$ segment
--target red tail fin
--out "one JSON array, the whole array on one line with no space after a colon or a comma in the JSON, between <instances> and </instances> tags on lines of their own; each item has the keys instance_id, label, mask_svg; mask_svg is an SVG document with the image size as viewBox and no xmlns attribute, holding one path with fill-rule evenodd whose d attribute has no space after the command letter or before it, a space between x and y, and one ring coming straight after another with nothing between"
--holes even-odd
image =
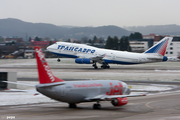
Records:
<instances>
[{"instance_id":1,"label":"red tail fin","mask_svg":"<svg viewBox=\"0 0 180 120\"><path fill-rule=\"evenodd\" d=\"M35 47L35 52L37 63L38 72L39 76L39 80L40 84L47 83L59 82L63 82L63 80L58 78L53 75L44 57L44 53L43 55L42 51L40 47Z\"/></svg>"}]
</instances>

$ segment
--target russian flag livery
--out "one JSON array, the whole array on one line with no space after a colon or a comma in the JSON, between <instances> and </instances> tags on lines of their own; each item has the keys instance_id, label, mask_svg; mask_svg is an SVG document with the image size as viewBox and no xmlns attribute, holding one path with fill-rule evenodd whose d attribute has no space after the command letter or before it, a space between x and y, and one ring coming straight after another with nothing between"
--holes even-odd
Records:
<instances>
[{"instance_id":1,"label":"russian flag livery","mask_svg":"<svg viewBox=\"0 0 180 120\"><path fill-rule=\"evenodd\" d=\"M161 46L159 51L157 52L160 54L164 56L165 54L168 43L169 39L170 38L165 39L165 42L164 40Z\"/></svg>"},{"instance_id":2,"label":"russian flag livery","mask_svg":"<svg viewBox=\"0 0 180 120\"><path fill-rule=\"evenodd\" d=\"M171 41L169 37L166 37L163 39L155 45L143 53L158 53L163 56L164 56L168 45L168 43L172 42Z\"/></svg>"},{"instance_id":3,"label":"russian flag livery","mask_svg":"<svg viewBox=\"0 0 180 120\"><path fill-rule=\"evenodd\" d=\"M84 44L80 44L63 42L57 42L54 44L47 47L47 50L57 55L58 57L57 61L60 62L60 56L71 58L75 58L75 63L80 64L92 64L92 65L96 70L98 67L96 63L97 63L101 64L101 68L105 69L109 69L110 68L109 64L124 64L128 65L133 64L141 64L146 63L159 62L166 61L169 59L165 56L166 51L170 44L173 38L174 37L165 37L162 39L143 53L139 53L123 51L113 50L98 48Z\"/></svg>"}]
</instances>

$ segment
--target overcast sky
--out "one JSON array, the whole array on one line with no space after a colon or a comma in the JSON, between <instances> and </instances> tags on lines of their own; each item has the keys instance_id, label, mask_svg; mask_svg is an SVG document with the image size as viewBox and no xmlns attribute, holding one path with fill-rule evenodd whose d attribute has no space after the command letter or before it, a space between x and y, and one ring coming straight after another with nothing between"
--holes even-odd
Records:
<instances>
[{"instance_id":1,"label":"overcast sky","mask_svg":"<svg viewBox=\"0 0 180 120\"><path fill-rule=\"evenodd\" d=\"M27 22L40 23L49 23L57 25L63 25L82 26L80 27L88 26L92 26L115 25L120 27L129 26L137 26L154 25L158 25L175 24L180 25L180 0L0 0L0 19L9 18L16 18Z\"/></svg>"}]
</instances>

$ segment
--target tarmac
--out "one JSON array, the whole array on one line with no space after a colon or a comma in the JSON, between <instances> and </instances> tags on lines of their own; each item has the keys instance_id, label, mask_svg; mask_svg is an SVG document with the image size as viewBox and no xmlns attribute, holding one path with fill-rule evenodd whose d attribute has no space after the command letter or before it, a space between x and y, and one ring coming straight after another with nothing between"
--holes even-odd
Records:
<instances>
[{"instance_id":1,"label":"tarmac","mask_svg":"<svg viewBox=\"0 0 180 120\"><path fill-rule=\"evenodd\" d=\"M72 109L68 108L68 104L59 102L49 102L30 104L10 105L0 106L0 120L10 119L19 120L70 120L91 120L95 119L102 120L180 120L180 90L178 86L177 88L169 91L160 92L156 92L156 94L144 96L145 97L134 97L128 98L129 102L126 106L114 107L109 101L105 102L101 102L102 109L98 110L93 110L93 102L86 103L82 103L78 104L76 109ZM124 81L129 84L147 84L170 85L180 85L180 63L178 62L156 63L130 66L112 65L110 69L93 69L91 65L80 65L72 63L73 59L67 60L66 63L58 63L58 65L53 61L56 59L48 59L48 63L50 64L50 67L55 75L56 76L66 80L74 80L105 79L113 79L120 80ZM30 60L24 61L19 60L9 61L1 61L3 64L0 65L0 71L17 72L18 81L37 81L38 76L34 60Z\"/></svg>"},{"instance_id":2,"label":"tarmac","mask_svg":"<svg viewBox=\"0 0 180 120\"><path fill-rule=\"evenodd\" d=\"M72 109L68 108L68 104L58 102L56 103L31 104L24 105L6 106L1 106L0 109L0 119L3 120L9 119L11 118L17 120L91 120L95 119L102 120L179 120L180 118L180 92L176 92L174 93L170 93L154 95L147 96L143 97L129 98L129 102L128 104L124 106L116 107L112 106L110 102L101 102L102 109L98 110L94 110L92 107L93 103L84 103L78 104L76 109Z\"/></svg>"}]
</instances>

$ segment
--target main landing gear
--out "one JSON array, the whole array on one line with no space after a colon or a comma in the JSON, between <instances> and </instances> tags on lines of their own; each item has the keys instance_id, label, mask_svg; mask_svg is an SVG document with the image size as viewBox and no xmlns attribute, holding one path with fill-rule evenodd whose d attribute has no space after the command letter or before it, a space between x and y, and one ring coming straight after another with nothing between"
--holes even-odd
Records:
<instances>
[{"instance_id":1,"label":"main landing gear","mask_svg":"<svg viewBox=\"0 0 180 120\"><path fill-rule=\"evenodd\" d=\"M93 105L93 109L101 109L101 104L100 106L99 101L97 101L97 103Z\"/></svg>"},{"instance_id":2,"label":"main landing gear","mask_svg":"<svg viewBox=\"0 0 180 120\"><path fill-rule=\"evenodd\" d=\"M109 69L110 67L107 63L103 63L101 67L101 68L105 69Z\"/></svg>"},{"instance_id":3,"label":"main landing gear","mask_svg":"<svg viewBox=\"0 0 180 120\"><path fill-rule=\"evenodd\" d=\"M101 105L99 104L94 104L93 107L93 109L101 109Z\"/></svg>"},{"instance_id":4,"label":"main landing gear","mask_svg":"<svg viewBox=\"0 0 180 120\"><path fill-rule=\"evenodd\" d=\"M75 103L69 103L69 108L76 108L77 107Z\"/></svg>"},{"instance_id":5,"label":"main landing gear","mask_svg":"<svg viewBox=\"0 0 180 120\"><path fill-rule=\"evenodd\" d=\"M96 64L96 61L92 66L95 68L93 69L97 69L98 68Z\"/></svg>"},{"instance_id":6,"label":"main landing gear","mask_svg":"<svg viewBox=\"0 0 180 120\"><path fill-rule=\"evenodd\" d=\"M101 105L99 104L99 100L97 103L93 105L93 109L101 109ZM69 103L69 108L77 108L76 104L74 103Z\"/></svg>"},{"instance_id":7,"label":"main landing gear","mask_svg":"<svg viewBox=\"0 0 180 120\"><path fill-rule=\"evenodd\" d=\"M57 62L60 62L61 61L59 57L57 60Z\"/></svg>"},{"instance_id":8,"label":"main landing gear","mask_svg":"<svg viewBox=\"0 0 180 120\"><path fill-rule=\"evenodd\" d=\"M101 67L101 68L105 69L109 69L110 67L107 63L103 63ZM92 66L95 68L93 69L97 69L98 68L96 64L96 61Z\"/></svg>"}]
</instances>

